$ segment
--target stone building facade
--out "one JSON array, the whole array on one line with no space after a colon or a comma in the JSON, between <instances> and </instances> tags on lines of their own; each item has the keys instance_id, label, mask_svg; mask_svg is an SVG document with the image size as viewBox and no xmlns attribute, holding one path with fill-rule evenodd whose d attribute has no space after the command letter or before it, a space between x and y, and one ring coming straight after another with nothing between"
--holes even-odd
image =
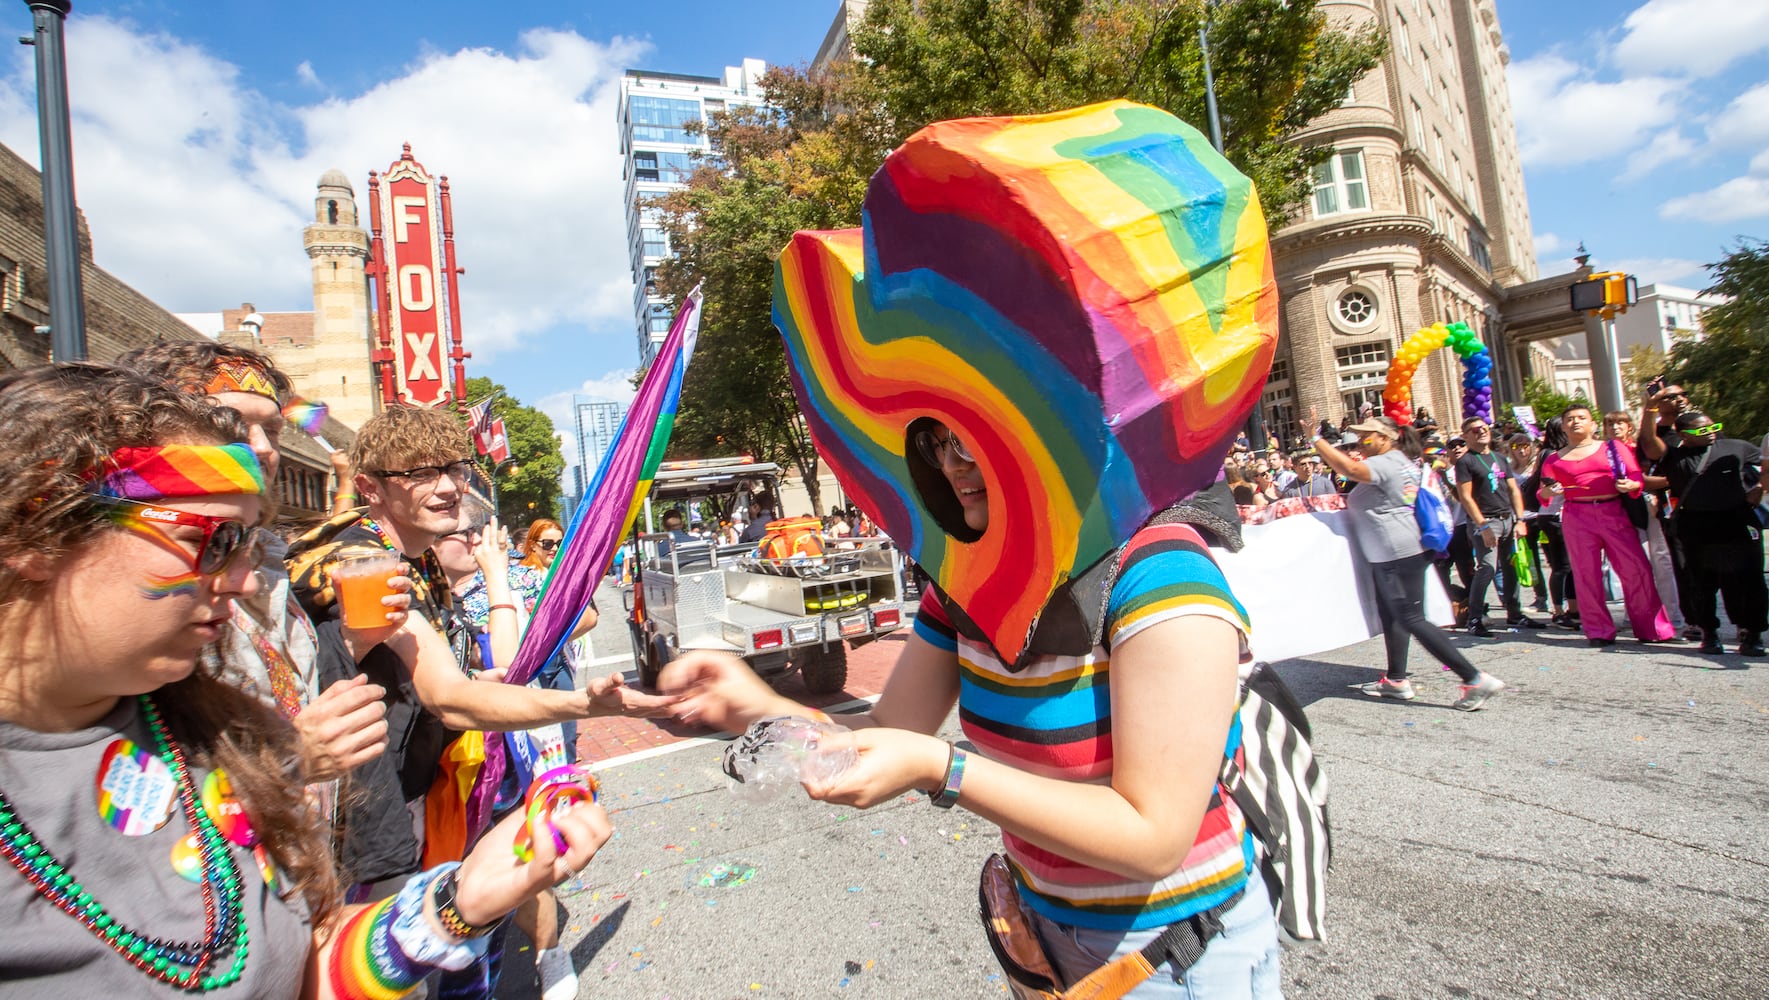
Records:
<instances>
[{"instance_id":1,"label":"stone building facade","mask_svg":"<svg viewBox=\"0 0 1769 1000\"><path fill-rule=\"evenodd\" d=\"M1493 0L1337 0L1321 7L1337 26L1386 30L1391 48L1380 66L1356 82L1343 105L1311 123L1294 141L1331 147L1331 157L1314 172L1314 197L1272 235L1283 317L1281 343L1264 399L1268 425L1294 435L1311 408L1330 420L1357 413L1364 403L1377 409L1390 360L1406 337L1435 322L1464 322L1479 334L1494 355L1496 396L1518 400L1525 377L1554 375L1552 348L1506 338L1507 290L1538 279L1525 190L1504 70L1508 59ZM1460 419L1460 367L1450 351L1438 351L1419 368L1413 387L1415 403L1446 422Z\"/></svg>"},{"instance_id":2,"label":"stone building facade","mask_svg":"<svg viewBox=\"0 0 1769 1000\"><path fill-rule=\"evenodd\" d=\"M48 323L47 272L40 172L10 149L0 145L0 372L50 362L49 334L37 330ZM83 213L79 217L79 251L86 313L88 360L107 363L133 348L164 340L199 340L202 333L94 263L91 238ZM323 513L329 502L330 469L328 452L309 436L292 428L281 437L282 460L273 490L286 514L297 517ZM346 447L354 437L346 427L326 428L332 444Z\"/></svg>"}]
</instances>

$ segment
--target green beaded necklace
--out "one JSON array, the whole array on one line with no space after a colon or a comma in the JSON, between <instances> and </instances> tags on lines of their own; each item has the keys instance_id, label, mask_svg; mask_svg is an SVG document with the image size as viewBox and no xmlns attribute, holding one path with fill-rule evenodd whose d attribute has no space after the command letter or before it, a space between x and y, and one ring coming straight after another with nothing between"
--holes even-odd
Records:
<instances>
[{"instance_id":1,"label":"green beaded necklace","mask_svg":"<svg viewBox=\"0 0 1769 1000\"><path fill-rule=\"evenodd\" d=\"M145 695L139 697L140 708L152 732L155 752L174 773L184 814L201 843L205 928L202 942L176 942L148 936L119 924L77 879L48 851L18 815L4 794L0 792L0 854L18 870L40 895L82 925L143 972L178 989L200 993L229 986L242 976L249 948L240 875L227 842L199 803L182 751L172 739L154 702ZM217 956L226 952L231 937L232 966L218 975L207 972Z\"/></svg>"}]
</instances>

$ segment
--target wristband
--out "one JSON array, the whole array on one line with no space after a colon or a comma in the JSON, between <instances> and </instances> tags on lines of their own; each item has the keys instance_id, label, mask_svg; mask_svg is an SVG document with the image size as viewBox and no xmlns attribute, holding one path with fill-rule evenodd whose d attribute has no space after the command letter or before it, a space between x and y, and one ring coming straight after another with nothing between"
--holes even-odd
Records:
<instances>
[{"instance_id":1,"label":"wristband","mask_svg":"<svg viewBox=\"0 0 1769 1000\"><path fill-rule=\"evenodd\" d=\"M449 869L435 879L431 896L435 903L437 921L445 932L460 941L481 938L488 934L501 922L501 918L484 925L469 924L460 913L455 902L457 887L457 869Z\"/></svg>"},{"instance_id":2,"label":"wristband","mask_svg":"<svg viewBox=\"0 0 1769 1000\"><path fill-rule=\"evenodd\" d=\"M489 611L496 611L501 609L515 612L517 609L515 605L511 603L499 603L490 605Z\"/></svg>"},{"instance_id":3,"label":"wristband","mask_svg":"<svg viewBox=\"0 0 1769 1000\"><path fill-rule=\"evenodd\" d=\"M967 758L967 752L948 743L949 755L947 767L941 789L929 797L930 804L937 808L951 808L958 801Z\"/></svg>"}]
</instances>

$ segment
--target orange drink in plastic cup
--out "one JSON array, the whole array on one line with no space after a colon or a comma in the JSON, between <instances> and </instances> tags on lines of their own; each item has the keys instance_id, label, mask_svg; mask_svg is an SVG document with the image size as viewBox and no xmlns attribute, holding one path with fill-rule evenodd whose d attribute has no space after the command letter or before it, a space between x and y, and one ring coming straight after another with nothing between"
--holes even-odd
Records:
<instances>
[{"instance_id":1,"label":"orange drink in plastic cup","mask_svg":"<svg viewBox=\"0 0 1769 1000\"><path fill-rule=\"evenodd\" d=\"M386 616L390 609L382 603L382 598L397 593L389 584L390 579L399 574L402 560L391 551L344 556L332 568L331 575L345 626L354 629L370 629L388 626Z\"/></svg>"}]
</instances>

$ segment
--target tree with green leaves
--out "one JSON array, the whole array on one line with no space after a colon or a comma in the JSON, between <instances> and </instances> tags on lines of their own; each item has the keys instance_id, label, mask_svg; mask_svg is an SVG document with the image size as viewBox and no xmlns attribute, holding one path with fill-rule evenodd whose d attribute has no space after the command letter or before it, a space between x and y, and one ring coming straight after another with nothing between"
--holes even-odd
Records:
<instances>
[{"instance_id":1,"label":"tree with green leaves","mask_svg":"<svg viewBox=\"0 0 1769 1000\"><path fill-rule=\"evenodd\" d=\"M762 80L770 104L713 114L705 126L712 154L682 188L654 204L676 256L659 267L658 286L677 299L703 280L706 297L699 348L686 380L671 457L699 457L740 452L799 468L818 512L817 456L793 396L783 348L771 320L773 264L796 230L858 227L867 181L894 147L928 123L962 117L1050 112L1122 97L1162 107L1204 129L1205 103L1198 31L1206 13L1202 0L874 0L851 35L857 57L817 72L775 68ZM1211 6L1211 45L1226 156L1257 183L1265 212L1275 227L1311 195L1311 170L1329 151L1285 141L1310 121L1342 104L1351 84L1379 62L1386 40L1375 30L1349 34L1329 27L1315 0L1231 0Z\"/></svg>"},{"instance_id":2,"label":"tree with green leaves","mask_svg":"<svg viewBox=\"0 0 1769 1000\"><path fill-rule=\"evenodd\" d=\"M1546 380L1534 376L1525 379L1524 390L1525 402L1531 407L1536 416L1538 425L1545 424L1548 420L1558 416L1567 408L1577 403L1592 406L1591 402L1582 395L1569 395L1561 392Z\"/></svg>"},{"instance_id":3,"label":"tree with green leaves","mask_svg":"<svg viewBox=\"0 0 1769 1000\"><path fill-rule=\"evenodd\" d=\"M537 409L525 405L505 391L503 386L485 377L472 377L467 380L467 400L476 402L497 393L488 417L504 419L511 460L497 474L499 519L515 535L536 518L558 518L562 488L560 480L564 467L559 440L550 417Z\"/></svg>"},{"instance_id":4,"label":"tree with green leaves","mask_svg":"<svg viewBox=\"0 0 1769 1000\"><path fill-rule=\"evenodd\" d=\"M1295 144L1289 139L1312 121L1343 104L1353 83L1378 64L1386 48L1385 35L1371 28L1350 34L1330 27L1316 0L1237 0L1208 4L1195 0L873 0L851 34L854 50L865 62L864 77L894 129L894 145L930 122L969 116L1044 113L1121 97L1162 108L1208 133L1200 28L1208 16L1211 60L1225 156L1254 181L1271 225L1279 225L1312 194L1311 170L1331 153L1329 147Z\"/></svg>"},{"instance_id":5,"label":"tree with green leaves","mask_svg":"<svg viewBox=\"0 0 1769 1000\"><path fill-rule=\"evenodd\" d=\"M1677 342L1670 353L1668 380L1681 384L1708 415L1725 423L1728 436L1757 440L1769 430L1769 242L1742 237L1736 247L1708 269L1714 280L1703 294L1727 297L1726 303L1702 312L1702 337Z\"/></svg>"}]
</instances>

